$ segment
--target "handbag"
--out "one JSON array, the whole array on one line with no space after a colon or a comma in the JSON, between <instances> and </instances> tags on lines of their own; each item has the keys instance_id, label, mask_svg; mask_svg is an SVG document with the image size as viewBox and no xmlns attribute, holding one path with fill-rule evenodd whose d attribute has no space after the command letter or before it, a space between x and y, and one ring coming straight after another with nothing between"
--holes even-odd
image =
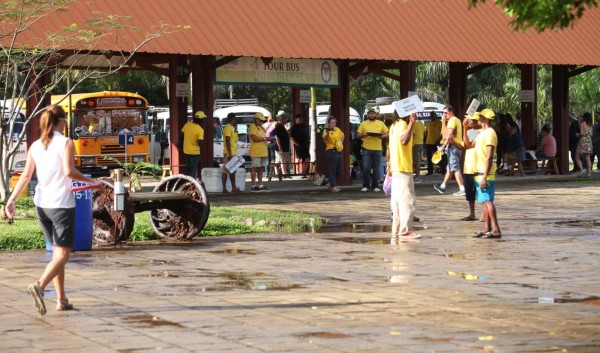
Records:
<instances>
[{"instance_id":1,"label":"handbag","mask_svg":"<svg viewBox=\"0 0 600 353\"><path fill-rule=\"evenodd\" d=\"M386 174L383 185L383 190L386 196L391 196L392 188L392 176L388 174Z\"/></svg>"}]
</instances>

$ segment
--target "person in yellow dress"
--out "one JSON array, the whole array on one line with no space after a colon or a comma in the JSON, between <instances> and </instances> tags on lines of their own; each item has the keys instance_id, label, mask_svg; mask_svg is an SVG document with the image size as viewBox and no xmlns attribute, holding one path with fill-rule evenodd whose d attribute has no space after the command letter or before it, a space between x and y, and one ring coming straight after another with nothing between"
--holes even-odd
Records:
<instances>
[{"instance_id":1,"label":"person in yellow dress","mask_svg":"<svg viewBox=\"0 0 600 353\"><path fill-rule=\"evenodd\" d=\"M250 137L250 145L249 154L251 158L251 191L261 191L269 189L261 183L264 169L268 163L268 149L267 142L273 141L271 137L266 136L266 132L262 125L267 120L262 112L256 112L254 119L254 124L251 124L248 128L248 134Z\"/></svg>"},{"instance_id":2,"label":"person in yellow dress","mask_svg":"<svg viewBox=\"0 0 600 353\"><path fill-rule=\"evenodd\" d=\"M336 125L338 120L333 116L329 116L327 119L327 123L322 136L326 146L325 147L326 155L328 162L328 170L329 190L332 192L339 192L341 189L337 187L337 179L342 171L342 153L344 145L343 141L344 139L344 134Z\"/></svg>"},{"instance_id":3,"label":"person in yellow dress","mask_svg":"<svg viewBox=\"0 0 600 353\"><path fill-rule=\"evenodd\" d=\"M391 244L394 245L403 240L420 238L421 234L415 234L411 232L416 208L416 200L414 188L413 174L412 143L412 129L417 115L411 113L410 117L403 119L398 117L396 112L396 120L390 128L388 149L387 153L388 165L388 175L392 176L391 199L392 219Z\"/></svg>"},{"instance_id":4,"label":"person in yellow dress","mask_svg":"<svg viewBox=\"0 0 600 353\"><path fill-rule=\"evenodd\" d=\"M223 166L235 156L237 155L237 143L239 139L236 129L236 117L235 113L229 113L227 116L227 123L223 129L223 143L224 154L222 162ZM222 192L224 193L228 192L226 187L228 175L231 183L231 192L242 192L236 185L235 172L231 173L225 168L223 168L222 181ZM242 165L240 168L244 168Z\"/></svg>"}]
</instances>

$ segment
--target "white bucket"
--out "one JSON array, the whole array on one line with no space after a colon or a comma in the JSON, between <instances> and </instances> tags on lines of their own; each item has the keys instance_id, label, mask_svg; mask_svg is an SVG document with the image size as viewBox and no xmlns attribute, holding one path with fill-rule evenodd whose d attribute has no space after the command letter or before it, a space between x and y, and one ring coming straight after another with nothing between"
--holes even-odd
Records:
<instances>
[{"instance_id":1,"label":"white bucket","mask_svg":"<svg viewBox=\"0 0 600 353\"><path fill-rule=\"evenodd\" d=\"M223 172L221 168L203 168L201 172L201 177L207 192L222 192L222 176ZM237 169L235 175L236 185L241 191L245 191L246 177L246 170L242 167ZM226 187L228 191L231 191L231 183L228 177Z\"/></svg>"}]
</instances>

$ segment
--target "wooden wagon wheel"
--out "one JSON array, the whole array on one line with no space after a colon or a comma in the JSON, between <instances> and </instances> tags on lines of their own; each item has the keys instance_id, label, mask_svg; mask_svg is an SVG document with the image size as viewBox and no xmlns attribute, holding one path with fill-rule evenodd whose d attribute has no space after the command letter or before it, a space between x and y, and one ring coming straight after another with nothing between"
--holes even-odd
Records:
<instances>
[{"instance_id":1,"label":"wooden wagon wheel","mask_svg":"<svg viewBox=\"0 0 600 353\"><path fill-rule=\"evenodd\" d=\"M133 229L135 219L134 208L129 194L126 190L125 199L125 212L118 212L113 210L114 204L113 198L114 196L114 189L113 187L114 179L110 178L98 178L102 183L101 188L93 189L92 193L93 201L93 242L97 245L113 245L126 243Z\"/></svg>"},{"instance_id":2,"label":"wooden wagon wheel","mask_svg":"<svg viewBox=\"0 0 600 353\"><path fill-rule=\"evenodd\" d=\"M189 240L196 236L205 226L209 216L210 208L206 192L202 184L195 179L185 175L174 175L163 180L160 184L156 186L153 192L169 192L182 193L190 196L192 200L186 200L166 208L151 210L149 214L150 218L150 222L154 230L160 237L167 238L174 238L180 240Z\"/></svg>"}]
</instances>

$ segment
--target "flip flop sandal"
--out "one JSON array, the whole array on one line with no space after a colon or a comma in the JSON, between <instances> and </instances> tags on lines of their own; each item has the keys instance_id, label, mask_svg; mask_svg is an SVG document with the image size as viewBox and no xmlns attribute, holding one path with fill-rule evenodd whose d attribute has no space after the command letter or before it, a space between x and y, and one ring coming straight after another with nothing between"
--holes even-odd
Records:
<instances>
[{"instance_id":1,"label":"flip flop sandal","mask_svg":"<svg viewBox=\"0 0 600 353\"><path fill-rule=\"evenodd\" d=\"M483 237L487 234L483 232L475 232L472 236L472 237L479 238Z\"/></svg>"},{"instance_id":2,"label":"flip flop sandal","mask_svg":"<svg viewBox=\"0 0 600 353\"><path fill-rule=\"evenodd\" d=\"M490 232L486 232L482 237L482 238L489 239L497 239L502 237L502 235L500 234L494 234Z\"/></svg>"},{"instance_id":3,"label":"flip flop sandal","mask_svg":"<svg viewBox=\"0 0 600 353\"><path fill-rule=\"evenodd\" d=\"M475 221L476 219L477 218L464 217L459 220L464 221Z\"/></svg>"}]
</instances>

